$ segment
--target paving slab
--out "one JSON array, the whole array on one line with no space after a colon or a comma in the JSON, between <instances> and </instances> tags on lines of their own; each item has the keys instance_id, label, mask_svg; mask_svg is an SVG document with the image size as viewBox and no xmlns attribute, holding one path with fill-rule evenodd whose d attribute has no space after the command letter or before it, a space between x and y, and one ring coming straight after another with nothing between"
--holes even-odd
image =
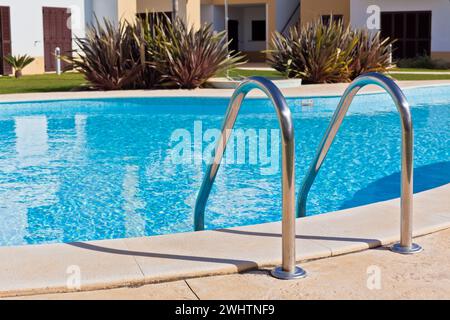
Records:
<instances>
[{"instance_id":1,"label":"paving slab","mask_svg":"<svg viewBox=\"0 0 450 320\"><path fill-rule=\"evenodd\" d=\"M0 296L36 293L43 292L55 292L77 290L79 285L85 290L92 288L109 288L120 285L128 285L143 281L143 275L133 256L129 255L116 255L105 252L86 250L76 244L55 244L12 247L0 247L0 292ZM114 250L126 250L125 243L121 240L96 241L100 246Z\"/></svg>"},{"instance_id":2,"label":"paving slab","mask_svg":"<svg viewBox=\"0 0 450 320\"><path fill-rule=\"evenodd\" d=\"M267 271L263 270L234 275L218 276L186 280L199 299L340 299L450 299L450 233L450 229L415 239L426 248L422 253L414 255L404 255L396 254L384 247L351 254L308 262L304 263L303 267L307 270L308 276L304 279L289 281L281 281L270 277Z\"/></svg>"},{"instance_id":3,"label":"paving slab","mask_svg":"<svg viewBox=\"0 0 450 320\"><path fill-rule=\"evenodd\" d=\"M188 286L185 281L177 281L171 282L161 283L143 286L119 288L106 290L97 290L85 292L74 292L62 294L49 294L25 296L17 297L21 300L104 300L193 300L198 299ZM4 298L7 299L18 299L16 298Z\"/></svg>"},{"instance_id":4,"label":"paving slab","mask_svg":"<svg viewBox=\"0 0 450 320\"><path fill-rule=\"evenodd\" d=\"M254 226L212 231L206 231L194 233L176 234L170 237L162 236L147 238L134 238L124 240L128 247L133 253L147 281L173 280L181 278L194 277L216 274L238 272L263 266L281 263L281 227L279 222L259 225L258 230L263 236L253 234ZM307 239L298 238L296 242L297 257L302 260L315 259L330 256L331 252L328 248ZM275 236L265 236L265 234L272 234Z\"/></svg>"},{"instance_id":5,"label":"paving slab","mask_svg":"<svg viewBox=\"0 0 450 320\"><path fill-rule=\"evenodd\" d=\"M63 293L18 297L14 299L184 299L233 299L240 300L263 299L416 299L450 299L450 229L416 238L426 249L419 254L408 256L393 253L385 247L334 257L306 262L302 265L308 272L307 278L289 281L278 280L269 276L269 269L248 272L237 274L213 276L159 284L151 284L137 287L70 293Z\"/></svg>"}]
</instances>

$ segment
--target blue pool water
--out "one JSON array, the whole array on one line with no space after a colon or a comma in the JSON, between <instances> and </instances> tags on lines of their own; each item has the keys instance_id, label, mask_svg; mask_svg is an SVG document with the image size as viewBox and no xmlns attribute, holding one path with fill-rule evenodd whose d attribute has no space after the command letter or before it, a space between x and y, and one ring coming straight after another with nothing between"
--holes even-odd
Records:
<instances>
[{"instance_id":1,"label":"blue pool water","mask_svg":"<svg viewBox=\"0 0 450 320\"><path fill-rule=\"evenodd\" d=\"M109 99L0 104L0 246L119 238L193 231L193 207L205 166L195 162L175 164L170 154L176 142L170 139L177 128L194 135L194 128L201 120L202 134L208 129L220 127L228 100L216 98L138 98L134 99ZM386 94L357 96L311 191L307 208L309 215L317 214L399 197L400 143L399 117ZM261 164L225 164L221 167L206 210L206 225L210 229L261 223L280 220L280 169L271 174L261 171ZM415 133L415 193L450 182L450 86L405 90L411 103ZM297 190L338 101L338 97L312 98L313 107L301 106L310 103L309 99L287 99L294 116L296 142ZM269 101L265 99L246 100L235 128L256 129L278 129L277 120Z\"/></svg>"}]
</instances>

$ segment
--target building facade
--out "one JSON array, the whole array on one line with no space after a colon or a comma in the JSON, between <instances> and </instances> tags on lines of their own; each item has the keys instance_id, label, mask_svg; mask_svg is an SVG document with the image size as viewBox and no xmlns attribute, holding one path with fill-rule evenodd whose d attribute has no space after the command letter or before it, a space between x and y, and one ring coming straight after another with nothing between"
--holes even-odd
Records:
<instances>
[{"instance_id":1,"label":"building facade","mask_svg":"<svg viewBox=\"0 0 450 320\"><path fill-rule=\"evenodd\" d=\"M16 0L0 0L0 75L11 75L12 69L3 61L3 57L10 54L17 55L27 54L35 57L35 61L24 70L25 75L55 71L55 50L58 46L65 55L72 50L75 49L74 37L84 37L87 26L95 21L96 16L100 21L105 17L116 23L122 19L133 19L136 15L151 12L164 12L170 15L172 8L172 0ZM246 53L251 60L264 60L266 55L260 52L267 49L272 32L285 30L299 21L300 4L298 0L228 0L228 10L229 14L228 29L232 40L231 49L238 50ZM199 27L204 23L211 23L215 31L221 31L225 29L225 5L224 0L179 0L179 16L189 25L195 28Z\"/></svg>"},{"instance_id":2,"label":"building facade","mask_svg":"<svg viewBox=\"0 0 450 320\"><path fill-rule=\"evenodd\" d=\"M72 36L84 36L84 0L69 0L65 1L51 0L36 0L32 1L24 0L0 0L0 23L1 27L0 34L0 58L9 54L20 55L27 54L35 57L35 61L23 71L26 73L41 73L46 70L50 71L54 70L54 64L51 65L48 58L56 48L51 48L57 40L57 45L66 50L71 50L72 46ZM5 62L1 61L0 66L0 74L10 74L11 70ZM71 15L79 17L78 23L71 24ZM56 28L51 28L53 24Z\"/></svg>"},{"instance_id":3,"label":"building facade","mask_svg":"<svg viewBox=\"0 0 450 320\"><path fill-rule=\"evenodd\" d=\"M299 0L227 0L228 14L228 30L229 36L232 41L230 48L234 50L238 50L246 54L251 61L264 61L266 56L262 51L268 49L271 34L276 31L282 32L299 21L300 4ZM215 31L225 31L225 0L180 0L179 11L180 16L192 26L197 27L205 23L211 23ZM138 0L137 11L141 13L147 10L149 11L170 13L172 9L172 0Z\"/></svg>"},{"instance_id":4,"label":"building facade","mask_svg":"<svg viewBox=\"0 0 450 320\"><path fill-rule=\"evenodd\" d=\"M450 1L446 0L322 0L301 0L301 10L300 19L302 24L321 18L326 21L332 15L338 19L342 19L345 23L349 23L354 27L381 30L382 35L397 39L394 54L395 58L408 58L420 55L425 55L450 61Z\"/></svg>"},{"instance_id":5,"label":"building facade","mask_svg":"<svg viewBox=\"0 0 450 320\"><path fill-rule=\"evenodd\" d=\"M104 16L113 21L117 21L121 18L127 18L134 17L136 10L136 2L127 0L5 0L0 0L0 75L12 74L11 68L3 61L3 57L10 54L17 55L29 54L36 60L24 70L25 75L55 71L55 50L58 46L65 55L75 48L74 37L84 37L87 25L93 21L95 16L102 20Z\"/></svg>"},{"instance_id":6,"label":"building facade","mask_svg":"<svg viewBox=\"0 0 450 320\"><path fill-rule=\"evenodd\" d=\"M446 0L259 0L227 0L228 8L227 28L232 42L229 48L244 52L251 61L263 61L266 57L263 51L269 48L271 35L276 31L283 33L299 21L303 24L321 18L327 22L330 18L341 19L352 26L380 30L383 35L398 39L394 53L396 58L406 58L424 54L450 61L450 2ZM149 12L164 12L170 15L172 10L172 0L0 0L0 75L11 74L12 70L3 60L3 56L25 54L32 55L36 59L23 73L34 73L53 72L55 68L54 48L59 47L66 54L75 48L74 37L84 37L87 25L94 21L96 16L100 21L105 17L116 23L122 19L133 19L137 15ZM225 0L179 0L179 15L188 25L197 28L204 23L211 23L215 31L225 30Z\"/></svg>"}]
</instances>

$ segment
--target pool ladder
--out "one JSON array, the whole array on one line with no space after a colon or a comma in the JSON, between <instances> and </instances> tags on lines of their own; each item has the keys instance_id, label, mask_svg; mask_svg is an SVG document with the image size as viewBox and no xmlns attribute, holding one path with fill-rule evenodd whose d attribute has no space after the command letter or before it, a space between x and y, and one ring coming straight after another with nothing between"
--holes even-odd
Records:
<instances>
[{"instance_id":1,"label":"pool ladder","mask_svg":"<svg viewBox=\"0 0 450 320\"><path fill-rule=\"evenodd\" d=\"M273 104L278 117L282 139L282 265L272 270L271 274L275 277L281 279L293 279L305 277L307 273L301 268L296 266L295 235L295 149L294 132L291 113L284 97L279 89L269 80L262 77L250 77L241 83L234 92L227 110L222 127L221 134L208 167L199 192L197 198L194 211L194 226L196 231L204 230L204 214L207 201L235 122L243 101L249 92L254 89L258 89L262 91L269 97ZM371 84L376 85L384 89L394 101L401 117L402 137L401 186L401 240L391 248L395 253L410 254L419 252L423 249L419 245L412 243L413 154L413 128L409 104L401 90L392 80L383 75L376 73L368 73L357 78L352 82L344 93L341 99L324 136L317 150L316 155L302 183L298 199L297 216L304 217L306 212L306 201L309 191L335 137L351 103L359 90L364 87Z\"/></svg>"}]
</instances>

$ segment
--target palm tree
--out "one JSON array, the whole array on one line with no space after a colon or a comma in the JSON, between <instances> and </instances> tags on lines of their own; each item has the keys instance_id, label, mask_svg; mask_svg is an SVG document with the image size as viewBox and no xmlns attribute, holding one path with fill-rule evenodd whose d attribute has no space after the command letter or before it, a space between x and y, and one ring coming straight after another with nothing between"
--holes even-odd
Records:
<instances>
[{"instance_id":1,"label":"palm tree","mask_svg":"<svg viewBox=\"0 0 450 320\"><path fill-rule=\"evenodd\" d=\"M26 54L24 55L19 55L15 56L9 55L10 56L5 56L4 59L15 71L15 77L19 79L22 75L22 70L36 59Z\"/></svg>"}]
</instances>

